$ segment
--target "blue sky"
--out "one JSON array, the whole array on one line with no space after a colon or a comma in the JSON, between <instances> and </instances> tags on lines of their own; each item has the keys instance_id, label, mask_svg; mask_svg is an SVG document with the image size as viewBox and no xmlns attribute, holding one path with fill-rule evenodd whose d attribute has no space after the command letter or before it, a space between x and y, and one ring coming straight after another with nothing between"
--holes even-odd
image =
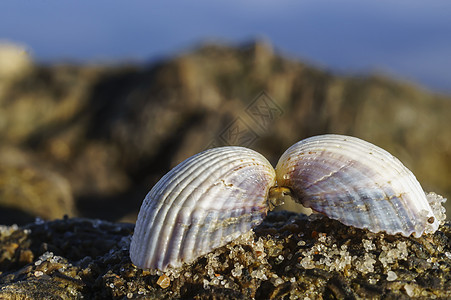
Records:
<instances>
[{"instance_id":1,"label":"blue sky","mask_svg":"<svg viewBox=\"0 0 451 300\"><path fill-rule=\"evenodd\" d=\"M451 1L441 0L370 1L358 0L277 0L180 1L120 0L0 0L0 40L14 42L27 46L36 60L43 62L71 61L78 62L111 62L119 60L147 61L185 51L205 40L216 40L234 43L241 43L251 39L266 38L281 52L332 70L354 73L377 71L387 73L402 79L417 82L434 91L451 93Z\"/></svg>"}]
</instances>

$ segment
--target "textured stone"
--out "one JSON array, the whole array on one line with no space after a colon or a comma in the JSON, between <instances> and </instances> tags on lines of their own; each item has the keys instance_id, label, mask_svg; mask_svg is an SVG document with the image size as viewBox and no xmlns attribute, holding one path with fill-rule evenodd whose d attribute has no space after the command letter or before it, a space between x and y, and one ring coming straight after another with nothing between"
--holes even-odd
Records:
<instances>
[{"instance_id":1,"label":"textured stone","mask_svg":"<svg viewBox=\"0 0 451 300\"><path fill-rule=\"evenodd\" d=\"M309 216L287 212L272 212L255 231L243 236L237 240L200 258L194 263L165 273L138 269L131 264L128 251L133 225L86 219L66 219L49 222L32 223L22 227L0 227L0 299L28 299L32 298L65 299L124 299L128 298L203 299L270 299L327 298L372 299L417 297L442 299L451 297L451 223L444 223L435 234L416 238L371 233L343 225L320 215Z\"/></svg>"},{"instance_id":2,"label":"textured stone","mask_svg":"<svg viewBox=\"0 0 451 300\"><path fill-rule=\"evenodd\" d=\"M33 221L36 217L49 220L50 219L62 218L65 215L75 216L76 212L74 201L70 184L66 179L56 172L46 167L45 164L39 163L33 156L13 148L7 149L3 147L0 151L0 223L5 224L17 223L22 224Z\"/></svg>"},{"instance_id":3,"label":"textured stone","mask_svg":"<svg viewBox=\"0 0 451 300\"><path fill-rule=\"evenodd\" d=\"M3 73L0 94L0 143L31 153L33 160L44 164L43 169L58 173L69 182L80 216L116 220L127 219L133 221L145 194L159 178L184 159L209 147L227 144L240 144L257 150L275 164L282 153L294 143L309 136L325 133L335 133L353 135L371 142L389 151L411 169L427 191L433 190L448 197L451 192L451 129L449 119L451 112L450 96L437 95L404 82L394 81L381 76L363 76L349 77L338 75L280 55L267 44L258 42L236 47L221 45L204 45L192 51L149 65L36 65L17 47L12 54L18 59L12 68L18 71ZM264 90L279 108L271 111L260 98ZM243 131L243 136L234 134Z\"/></svg>"}]
</instances>

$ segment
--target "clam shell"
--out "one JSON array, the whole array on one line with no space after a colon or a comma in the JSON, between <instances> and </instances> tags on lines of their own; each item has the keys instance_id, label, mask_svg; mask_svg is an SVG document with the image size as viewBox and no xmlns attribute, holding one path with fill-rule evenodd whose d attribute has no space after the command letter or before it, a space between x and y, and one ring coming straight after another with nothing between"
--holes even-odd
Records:
<instances>
[{"instance_id":1,"label":"clam shell","mask_svg":"<svg viewBox=\"0 0 451 300\"><path fill-rule=\"evenodd\" d=\"M406 168L399 160L386 151L370 143L354 137L338 135L322 135L303 140L290 147L281 157L276 167L277 181L278 185L290 188L294 197L305 206L322 213L347 225L367 229L373 232L385 231L390 234L400 233L405 236L413 235L417 238L425 232L435 232L439 224L429 204L423 189L411 171Z\"/></svg>"},{"instance_id":2,"label":"clam shell","mask_svg":"<svg viewBox=\"0 0 451 300\"><path fill-rule=\"evenodd\" d=\"M252 150L240 147L222 147L205 151L187 159L169 172L153 187L144 200L140 210L130 248L130 258L136 266L147 269L159 269L163 271L170 267L179 267L184 262L188 263L218 247L223 246L262 222L268 211L267 199L270 188L275 185L275 171L269 162L260 154Z\"/></svg>"}]
</instances>

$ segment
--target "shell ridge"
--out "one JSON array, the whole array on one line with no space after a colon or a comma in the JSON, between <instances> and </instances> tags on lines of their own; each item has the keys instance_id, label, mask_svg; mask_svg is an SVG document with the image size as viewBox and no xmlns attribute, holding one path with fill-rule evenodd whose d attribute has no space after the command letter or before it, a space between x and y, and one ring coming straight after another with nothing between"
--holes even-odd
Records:
<instances>
[{"instance_id":1,"label":"shell ridge","mask_svg":"<svg viewBox=\"0 0 451 300\"><path fill-rule=\"evenodd\" d=\"M249 176L243 178L237 185L243 185L243 182L251 181L252 182L250 190L246 193L249 195L245 204L248 204L243 206L244 211L243 215L248 216L248 220L241 221L240 226L241 227L240 231L243 233L249 230L251 226L247 223L255 224L259 224L263 219L266 215L269 208L267 204L267 200L269 193L270 188L275 185L275 171L271 166L271 173L269 177L264 178L264 170L261 170L262 172L250 174ZM268 182L267 178L271 178L272 180ZM262 190L261 186L265 186ZM253 166L248 166L249 169Z\"/></svg>"},{"instance_id":2,"label":"shell ridge","mask_svg":"<svg viewBox=\"0 0 451 300\"><path fill-rule=\"evenodd\" d=\"M218 239L223 239L219 244L224 244L229 242L237 236L249 231L252 226L257 224L262 221L264 215L266 215L267 208L265 202L270 186L274 184L274 178L269 185L266 181L268 177L264 178L263 172L254 172L248 176L231 176L232 174L236 175L239 168L244 173L248 168L250 172L254 166L264 167L264 165L250 161L236 166L223 175L232 182L236 179L241 179L241 181L228 184L225 182L221 182L227 186L232 185L234 188L234 193L239 193L241 196L233 197L227 197L227 199L242 199L245 194L251 195L246 199L246 203L236 203L241 206L234 208L229 208L225 209L226 202L222 202L222 204L217 211L227 211L227 216L219 218L216 227L220 230L214 230L215 235L209 235L210 239L205 241L211 249ZM243 183L253 179L252 176L259 177L254 179L255 183L251 188L246 190L242 188ZM263 181L265 189L259 189ZM274 174L265 174L275 178ZM221 233L226 230L225 234ZM274 171L271 165L271 170Z\"/></svg>"},{"instance_id":3,"label":"shell ridge","mask_svg":"<svg viewBox=\"0 0 451 300\"><path fill-rule=\"evenodd\" d=\"M399 177L403 178L401 190L413 191L416 195L416 197L422 197L423 190L412 172L403 165L401 161L382 148L372 146L372 144L362 140L358 140L356 148L366 152L371 151L372 155L367 158L368 162L375 163L379 168L378 174L382 179L387 174L391 174L391 171L396 171L397 177L393 179L397 181ZM416 228L418 212L425 208L424 206L419 206L417 201L409 201L410 195L407 197L397 197L404 205L402 205L403 209L409 211L408 215L409 217L403 214L403 220L410 224L408 231L412 230L412 228ZM391 162L388 164L384 163L384 158L388 158ZM387 196L387 200L391 202L392 196ZM413 198L415 198L414 194Z\"/></svg>"},{"instance_id":4,"label":"shell ridge","mask_svg":"<svg viewBox=\"0 0 451 300\"><path fill-rule=\"evenodd\" d=\"M371 195L367 197L363 197L363 199L370 208L372 215L370 219L372 227L375 231L379 231L383 230L387 232L391 230L388 228L401 228L405 230L405 227L399 218L395 218L398 216L398 211L393 202L388 200L387 193L382 189L378 189L379 192L383 193L380 198L376 197L371 197ZM405 214L402 215L406 218Z\"/></svg>"},{"instance_id":5,"label":"shell ridge","mask_svg":"<svg viewBox=\"0 0 451 300\"><path fill-rule=\"evenodd\" d=\"M410 234L409 232L409 236L412 232L418 233L420 236L424 230L425 222L425 220L420 218L421 212L424 210L428 211L428 214L432 213L432 211L428 204L424 203L423 204L419 201L414 200L417 199L422 199L424 202L425 195L420 186L415 184L415 183L410 177L406 175L407 179L400 179L401 183L399 184L401 189L405 191L410 191L403 194L395 194L391 196L387 199L391 203L395 197L402 205L400 205L404 211L408 211L408 216L405 220L411 224L409 228Z\"/></svg>"},{"instance_id":6,"label":"shell ridge","mask_svg":"<svg viewBox=\"0 0 451 300\"><path fill-rule=\"evenodd\" d=\"M300 202L304 205L312 208L317 211L325 213L334 214L336 219L343 218L353 218L355 221L349 220L350 223L358 224L371 220L369 213L362 210L360 214L352 215L354 214L347 214L351 207L359 204L358 201L362 197L356 187L351 185L352 189L349 189L350 183L343 180L343 176L335 176L345 169L349 169L354 172L353 160L344 159L340 159L336 161L344 162L341 166L328 172L328 173L306 186L302 186L302 183L293 183L294 185L301 186L303 190L308 192L311 187L321 188L320 183L328 179L333 181L336 187L340 186L340 190L351 197L352 201L343 202L343 198L338 195L333 199L325 194L326 190L322 189L315 192L311 191L314 198L310 197L301 197ZM332 212L329 204L331 200L335 203ZM326 166L326 162L321 164ZM332 163L331 167L336 167ZM352 172L347 171L345 174ZM336 193L335 188L333 193Z\"/></svg>"},{"instance_id":7,"label":"shell ridge","mask_svg":"<svg viewBox=\"0 0 451 300\"><path fill-rule=\"evenodd\" d=\"M182 257L188 257L187 253L188 254L192 253L195 249L194 250L194 245L196 245L197 238L199 238L199 231L201 230L202 222L198 218L194 218L194 215L199 213L193 209L188 217L191 221L192 226L184 233L183 241L187 240L191 242L185 246L183 250ZM204 190L202 195L198 195L200 199L205 198L204 194L210 194L211 197L217 195L219 191L214 183L213 185L208 186L207 190ZM212 194L211 190L214 188L215 190ZM205 210L203 207L202 209L204 212Z\"/></svg>"},{"instance_id":8,"label":"shell ridge","mask_svg":"<svg viewBox=\"0 0 451 300\"><path fill-rule=\"evenodd\" d=\"M162 244L162 240L160 237L162 232L158 230L162 225L164 221L164 218L174 203L174 197L176 197L178 193L166 193L165 191L172 190L182 190L187 186L186 178L192 176L193 170L190 172L183 170L189 170L194 166L194 172L202 166L195 162L200 159L210 160L215 158L215 151L207 150L186 160L177 166L164 176L149 193L146 197L147 199L145 208L141 210L147 212L144 216L142 224L151 224L145 231L143 226L138 226L138 221L136 228L142 228L144 232L144 236L142 237L147 244L141 243L141 248L146 249L149 257L154 259L149 264L155 264L154 260L156 257L154 254L158 243ZM149 214L149 209L152 203L157 201L157 205L151 208ZM171 179L173 181L168 184ZM143 234L139 234L140 238Z\"/></svg>"},{"instance_id":9,"label":"shell ridge","mask_svg":"<svg viewBox=\"0 0 451 300\"><path fill-rule=\"evenodd\" d=\"M316 181L309 184L304 187L305 189L309 189L312 186L316 184L326 180L335 175L344 169L348 167L349 167L349 162L346 164L345 164L337 169L335 170L330 171L330 173L329 174L325 174L323 177L317 180Z\"/></svg>"},{"instance_id":10,"label":"shell ridge","mask_svg":"<svg viewBox=\"0 0 451 300\"><path fill-rule=\"evenodd\" d=\"M211 224L211 222L205 222L205 220L201 220L197 221L199 225L192 229L190 233L192 239L196 238L196 242L191 244L198 244L201 240L205 241L203 245L211 245L211 241L207 240L213 238L209 234L207 239L204 238L204 234L198 234L205 224L206 225L217 227L221 228L217 233L221 238L218 243L215 239L214 243L224 244L225 241L230 241L231 239L221 234L224 228L216 224L220 224L226 220L222 215L218 220L222 222L215 222L215 224ZM235 173L238 168L242 170L246 167L249 167L255 164L251 161L246 161L239 164L235 165L222 174L220 175L230 179L230 174ZM227 204L225 201L217 201L218 205L220 204L222 205L218 207L213 208L219 211L224 211L224 205ZM239 186L239 184L233 184L233 192L239 190L244 191ZM239 213L236 213L244 210L241 208L236 208L234 212L235 214L239 215ZM230 199L229 195L224 195L224 199ZM233 230L232 226L228 226L228 231ZM239 156L236 160L237 162L242 160ZM218 183L223 185L228 183L222 182ZM235 197L235 199L239 199L243 197Z\"/></svg>"},{"instance_id":11,"label":"shell ridge","mask_svg":"<svg viewBox=\"0 0 451 300\"><path fill-rule=\"evenodd\" d=\"M421 186L412 172L402 164L402 162L387 151L376 146L373 153L377 153L380 157L374 156L377 160L383 161L377 165L386 172L384 173L380 172L381 177L386 174L390 174L391 169L397 172L397 176L392 180L400 182L400 190L410 191L411 193L403 197L398 196L394 193L397 200L403 204L399 206L403 209L398 208L397 215L403 217L405 222L404 228L408 227L407 231L409 236L412 232L418 231L418 226L419 222L418 217L419 212L423 209L430 210L427 203L424 200L424 193ZM359 140L359 144L371 146L372 144L365 141ZM393 197L386 197L390 204L393 204ZM388 158L390 160L390 164L384 163L384 158ZM411 201L416 198L418 199L423 198L423 201ZM369 158L372 159L373 155ZM404 211L407 214L403 214ZM424 228L424 223L422 225Z\"/></svg>"},{"instance_id":12,"label":"shell ridge","mask_svg":"<svg viewBox=\"0 0 451 300\"><path fill-rule=\"evenodd\" d=\"M382 194L380 198L377 197L366 199L368 204L374 207L373 211L378 211L380 215L371 219L378 223L378 226L374 226L379 230L384 230L385 227L390 228L401 228L406 229L405 226L400 218L396 218L396 216L399 216L398 211L394 204L390 199L390 197L395 197L394 192L390 186L385 189L381 188L379 190ZM405 213L402 214L402 219L408 221L408 215ZM388 226L385 221L386 220L391 223ZM389 197L389 191L393 195ZM372 201L374 199L377 201Z\"/></svg>"},{"instance_id":13,"label":"shell ridge","mask_svg":"<svg viewBox=\"0 0 451 300\"><path fill-rule=\"evenodd\" d=\"M199 193L195 192L204 186L209 187L208 183L214 178L216 174L220 175L221 171L228 163L227 159L219 157L218 155L212 155L205 161L201 158L194 163L188 170L191 170L191 171L187 177L192 179L183 181L184 185L177 193L165 215L164 220L162 224L169 224L174 225L174 220L179 213L182 207L192 207L192 205L200 200L204 195L205 191L204 189ZM164 228L158 232L160 236L169 236L176 240L172 234L179 232L178 226L164 226ZM158 243L158 247L154 250L158 253L168 253L170 248L169 243ZM206 167L208 174L200 174L204 167ZM234 152L228 153L227 158L234 157ZM218 150L214 151L209 151L216 154L221 151ZM194 166L194 170L190 169Z\"/></svg>"},{"instance_id":14,"label":"shell ridge","mask_svg":"<svg viewBox=\"0 0 451 300\"><path fill-rule=\"evenodd\" d=\"M300 199L314 209L330 215L335 215L336 220L347 219L346 224L357 227L367 223L373 228L380 228L387 232L400 230L404 235L409 235L413 232L419 236L425 229L427 225L425 214L433 216L432 210L418 181L411 171L403 165L401 161L385 150L370 143L357 138L337 135L324 135L305 139L293 145L282 155L276 168L277 180L293 190L292 184L302 190L303 195ZM330 189L334 186L344 186L331 179L335 176L342 177L346 181L346 171L359 180L348 182L349 186L345 188L339 188L351 199L356 202L356 208L348 210L347 203L338 203L336 199L331 202L329 197L320 200L330 181ZM360 165L356 167L358 172L350 170L347 164L335 170L334 160L353 161L359 162ZM308 183L296 181L296 174L291 169L303 169L310 174L306 177ZM318 166L311 162L311 156L319 160L324 159L324 152L330 153L328 158ZM293 161L300 160L308 160L305 164L295 165ZM358 217L359 213L365 215L365 207L368 207L369 214L365 217ZM359 185L363 190L362 195L356 197L355 192L359 193ZM318 196L312 196L313 191L320 191ZM335 188L330 190L330 193L336 193ZM327 160L333 161L327 167ZM325 201L318 205L316 201ZM312 170L316 168L317 176ZM321 174L321 170L329 170ZM354 195L351 189L355 189ZM322 181L327 183L322 185ZM327 207L328 205L337 207ZM365 198L367 194L369 198Z\"/></svg>"},{"instance_id":15,"label":"shell ridge","mask_svg":"<svg viewBox=\"0 0 451 300\"><path fill-rule=\"evenodd\" d=\"M211 196L205 197L204 192L211 193L210 188L215 185L214 179L223 177L225 172L229 172L229 168L224 167L231 164L233 168L241 169L243 164L238 162L246 155L252 157L244 160L244 164L249 165L270 165L264 157L250 149L236 147L230 152L235 153L226 159L222 156L217 162L212 160L207 167L215 170L209 172L209 176L205 176L201 182L190 182L188 186L199 188L200 187L205 187L209 190L202 189L202 193L192 196L193 191L188 191L184 188L183 195L179 193L178 197L184 201L182 205L191 207L190 202L195 202L197 206L202 207L202 210L207 211L201 204L207 198ZM172 226L172 228L166 228L160 232L160 235L167 236L173 236L175 244L186 241L190 235L193 237L197 235L197 238L205 235L200 231L203 229L201 225L206 222L192 217L186 218L191 221L190 226L182 231ZM171 253L163 259L164 263L160 267L165 268L168 261L171 261L171 257L185 258L189 261L192 258L185 253L177 253L167 250L172 249L170 243L160 243L160 247L152 252ZM197 248L202 250L208 244L208 234L206 239L202 239L204 244ZM170 214L176 216L178 212L175 210L168 212L167 218ZM209 218L213 212L207 213L200 213L200 215L204 214L204 217ZM174 219L171 219L165 223L172 224ZM171 203L181 203L176 200ZM180 208L178 204L175 208ZM237 163L239 164L232 163L232 161ZM225 165L221 167L222 163ZM258 154L258 160L256 157ZM220 171L221 169L226 171Z\"/></svg>"},{"instance_id":16,"label":"shell ridge","mask_svg":"<svg viewBox=\"0 0 451 300\"><path fill-rule=\"evenodd\" d=\"M184 245L185 245L181 252L181 257L188 262L194 254L195 250L199 251L201 249L200 247L194 248L197 243L199 237L200 238L202 226L203 226L203 221L206 217L204 212L203 214L205 218L201 219L196 216L200 215L200 211L205 212L207 211L203 208L201 209L195 209L191 210L189 215L187 217L190 221L191 225L184 233L182 240ZM210 196L215 196L219 192L214 186L210 186L204 193L211 193L210 190L214 188L216 189Z\"/></svg>"},{"instance_id":17,"label":"shell ridge","mask_svg":"<svg viewBox=\"0 0 451 300\"><path fill-rule=\"evenodd\" d=\"M215 154L211 152L207 152L208 150L187 159L173 169L162 177L157 183L151 190L146 198L148 205L143 209L153 211L153 214L147 215L148 219L146 221L150 223L154 223L156 218L160 213L161 210L165 205L168 210L173 202L173 197L174 193L165 196L165 191L179 190L183 190L184 188L180 187L180 184L184 184L187 177L192 175L193 172L180 172L181 170L190 168L190 167L196 159L205 155L205 158L210 157ZM163 198L165 201L158 201Z\"/></svg>"},{"instance_id":18,"label":"shell ridge","mask_svg":"<svg viewBox=\"0 0 451 300\"><path fill-rule=\"evenodd\" d=\"M391 170L396 170L398 174L397 175L405 178L409 184L409 187L406 187L406 190L415 191L419 197L424 193L421 187L413 173L409 169L405 167L399 159L392 155L387 151L378 147L369 150L379 155L372 155L368 157L368 161L375 161L376 163L384 157L388 157L391 161L391 164L378 163L379 167L385 171L385 174L390 173ZM359 146L363 149L366 144L373 145L365 141L360 140ZM420 207L419 208L416 201L412 203L419 211ZM381 171L381 176L384 175ZM410 207L411 206L405 206Z\"/></svg>"}]
</instances>

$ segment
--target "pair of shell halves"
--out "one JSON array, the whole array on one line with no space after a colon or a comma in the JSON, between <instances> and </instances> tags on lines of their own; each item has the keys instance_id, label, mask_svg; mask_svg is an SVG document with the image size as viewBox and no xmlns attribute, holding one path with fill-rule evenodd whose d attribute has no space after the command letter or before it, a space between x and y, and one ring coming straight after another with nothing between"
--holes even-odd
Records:
<instances>
[{"instance_id":1,"label":"pair of shell halves","mask_svg":"<svg viewBox=\"0 0 451 300\"><path fill-rule=\"evenodd\" d=\"M170 267L176 268L232 241L261 223L270 209L279 202L284 193L288 192L300 203L347 225L375 232L384 231L391 234L420 237L424 232L433 234L438 228L439 224L421 186L412 173L397 159L386 151L370 143L354 137L338 135L321 135L302 140L289 148L281 157L275 170L261 154L243 147L223 147L207 150L189 158L170 171L153 187L144 200L140 210L130 248L130 258L136 266L146 269L158 269L164 271Z\"/></svg>"}]
</instances>

